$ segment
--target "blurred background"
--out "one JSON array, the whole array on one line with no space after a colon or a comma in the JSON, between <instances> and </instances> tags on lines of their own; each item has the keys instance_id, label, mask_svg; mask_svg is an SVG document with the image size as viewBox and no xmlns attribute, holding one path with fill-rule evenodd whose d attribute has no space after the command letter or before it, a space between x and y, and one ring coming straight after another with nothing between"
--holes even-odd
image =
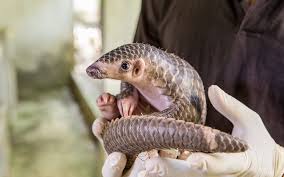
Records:
<instances>
[{"instance_id":1,"label":"blurred background","mask_svg":"<svg viewBox=\"0 0 284 177\"><path fill-rule=\"evenodd\" d=\"M119 83L111 80L103 81L92 80L85 74L85 68L102 54L118 46L132 41L140 9L140 0L20 0L0 0L0 177L94 177L101 176L101 168L105 152L91 133L91 123L100 116L95 103L96 98L105 90L115 94L119 89Z\"/></svg>"}]
</instances>

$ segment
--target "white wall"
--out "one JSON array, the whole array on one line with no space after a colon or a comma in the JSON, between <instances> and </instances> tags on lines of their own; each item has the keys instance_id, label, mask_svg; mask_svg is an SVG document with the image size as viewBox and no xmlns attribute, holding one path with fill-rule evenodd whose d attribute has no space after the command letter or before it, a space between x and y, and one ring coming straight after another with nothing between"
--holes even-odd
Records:
<instances>
[{"instance_id":1,"label":"white wall","mask_svg":"<svg viewBox=\"0 0 284 177\"><path fill-rule=\"evenodd\" d=\"M8 129L8 118L12 118L16 114L14 109L16 105L16 88L15 73L13 67L8 59L7 53L8 51L8 45L7 41L8 37L7 33L5 31L0 29L0 177L5 177L9 176L10 151L9 143L8 138L9 140Z\"/></svg>"},{"instance_id":2,"label":"white wall","mask_svg":"<svg viewBox=\"0 0 284 177\"><path fill-rule=\"evenodd\" d=\"M102 0L103 10L102 20L103 30L103 54L123 44L130 43L132 42L136 29L137 22L140 10L141 0ZM119 82L111 80L107 80L105 83L105 90L114 93L119 93Z\"/></svg>"},{"instance_id":3,"label":"white wall","mask_svg":"<svg viewBox=\"0 0 284 177\"><path fill-rule=\"evenodd\" d=\"M6 105L2 105L0 104L0 143L0 177L7 177L11 174L9 174L10 169L9 164L10 166L10 151L8 139L9 136L8 135L7 116L8 116L7 113Z\"/></svg>"},{"instance_id":4,"label":"white wall","mask_svg":"<svg viewBox=\"0 0 284 177\"><path fill-rule=\"evenodd\" d=\"M12 50L10 55L18 72L18 79L20 91L20 95L33 94L35 90L39 90L51 87L62 85L67 82L68 73L70 70L72 62L72 0L0 0L0 28L5 28L9 33Z\"/></svg>"}]
</instances>

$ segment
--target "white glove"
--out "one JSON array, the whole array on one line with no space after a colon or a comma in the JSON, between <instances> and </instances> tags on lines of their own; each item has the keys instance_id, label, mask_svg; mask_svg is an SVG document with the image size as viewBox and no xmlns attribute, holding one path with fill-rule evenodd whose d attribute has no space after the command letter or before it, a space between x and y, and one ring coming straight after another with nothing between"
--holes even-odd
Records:
<instances>
[{"instance_id":1,"label":"white glove","mask_svg":"<svg viewBox=\"0 0 284 177\"><path fill-rule=\"evenodd\" d=\"M121 153L117 152L114 152L109 155L108 156L104 164L102 169L102 173L103 177L122 177L123 170L124 170L126 163L127 160L125 155ZM145 153L140 153L136 159L130 170L127 171L123 176L124 177L145 177L145 160L146 162L148 158L149 159L148 155L145 151Z\"/></svg>"},{"instance_id":2,"label":"white glove","mask_svg":"<svg viewBox=\"0 0 284 177\"><path fill-rule=\"evenodd\" d=\"M164 176L172 177L173 176L185 176L184 171L192 169L196 169L203 173L203 176L230 177L236 176L241 177L281 177L284 173L284 148L276 144L267 131L259 115L234 98L224 92L217 86L211 86L208 91L209 99L214 107L234 124L233 135L245 140L249 144L249 148L246 152L238 153L217 153L213 154L197 153L190 155L186 161L183 161L174 159L158 158L147 160L146 173L154 174L156 170L156 176L162 176L160 174L166 174ZM177 168L183 169L183 171L177 170ZM186 176L192 176L188 172Z\"/></svg>"},{"instance_id":3,"label":"white glove","mask_svg":"<svg viewBox=\"0 0 284 177\"><path fill-rule=\"evenodd\" d=\"M241 177L281 177L284 173L284 148L276 144L267 131L261 119L258 114L251 110L240 102L226 93L216 86L211 86L208 91L209 99L214 107L234 124L233 135L245 140L249 144L249 148L246 152L238 153L217 153L211 154L199 153L195 153L189 156L188 160L183 160L155 157L141 162L141 160L133 165L132 176L148 177L153 176L178 177L209 176L228 177L228 176L232 177L236 176ZM103 168L103 177L121 177L126 161L125 156L120 153L108 156ZM113 156L120 157L115 160L112 160Z\"/></svg>"}]
</instances>

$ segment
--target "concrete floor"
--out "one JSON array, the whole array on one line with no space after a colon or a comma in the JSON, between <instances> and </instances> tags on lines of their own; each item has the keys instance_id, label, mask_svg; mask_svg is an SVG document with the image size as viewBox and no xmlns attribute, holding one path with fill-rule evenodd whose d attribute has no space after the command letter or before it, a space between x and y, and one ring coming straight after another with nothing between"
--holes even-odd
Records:
<instances>
[{"instance_id":1,"label":"concrete floor","mask_svg":"<svg viewBox=\"0 0 284 177\"><path fill-rule=\"evenodd\" d=\"M18 107L17 117L10 121L11 132L12 156L12 164L11 177L92 177L101 176L101 167L103 160L103 151L99 145L94 143L88 133L89 129L85 125L81 114L77 104L73 100L69 90L65 88L43 94L36 99L20 101Z\"/></svg>"}]
</instances>

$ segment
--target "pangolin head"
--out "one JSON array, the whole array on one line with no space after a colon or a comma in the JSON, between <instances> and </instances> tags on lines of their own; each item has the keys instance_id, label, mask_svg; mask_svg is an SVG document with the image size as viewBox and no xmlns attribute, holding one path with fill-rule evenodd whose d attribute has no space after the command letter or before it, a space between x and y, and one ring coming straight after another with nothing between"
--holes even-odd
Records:
<instances>
[{"instance_id":1,"label":"pangolin head","mask_svg":"<svg viewBox=\"0 0 284 177\"><path fill-rule=\"evenodd\" d=\"M143 78L143 74L146 68L146 64L143 58L143 53L145 49L142 47L146 44L133 43L135 44L127 44L119 47L105 54L89 66L86 70L87 74L91 77L95 79L104 79L106 78L120 80L128 82L139 82Z\"/></svg>"}]
</instances>

